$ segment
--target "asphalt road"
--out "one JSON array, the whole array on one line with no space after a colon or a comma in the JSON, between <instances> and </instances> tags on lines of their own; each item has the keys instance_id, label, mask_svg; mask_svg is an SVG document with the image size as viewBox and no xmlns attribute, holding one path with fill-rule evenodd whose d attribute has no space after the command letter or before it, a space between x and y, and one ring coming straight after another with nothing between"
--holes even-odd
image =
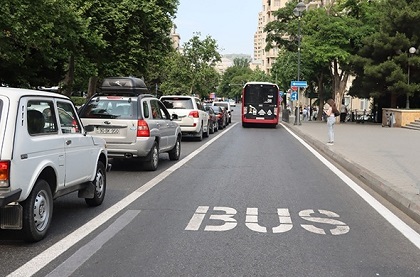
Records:
<instances>
[{"instance_id":1,"label":"asphalt road","mask_svg":"<svg viewBox=\"0 0 420 277\"><path fill-rule=\"evenodd\" d=\"M233 125L200 142L184 140L182 144L182 159L177 163L171 162L163 154L158 172L145 172L128 163L117 164L108 175L108 187L105 202L100 208L88 208L75 194L57 200L50 234L46 239L36 244L28 245L15 239L8 233L2 232L0 244L0 275L23 276L140 276L420 276L420 250L409 238L420 235L408 228L404 234L394 227L405 223L388 214L388 210L365 195L361 189L334 166L322 161L281 125L274 129L240 127L238 112L234 113Z\"/></svg>"}]
</instances>

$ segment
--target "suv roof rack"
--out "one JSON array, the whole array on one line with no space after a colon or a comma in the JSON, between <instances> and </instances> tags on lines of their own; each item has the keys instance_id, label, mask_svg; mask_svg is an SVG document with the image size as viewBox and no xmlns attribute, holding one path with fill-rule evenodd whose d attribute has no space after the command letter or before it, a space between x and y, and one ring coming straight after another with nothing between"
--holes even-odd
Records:
<instances>
[{"instance_id":1,"label":"suv roof rack","mask_svg":"<svg viewBox=\"0 0 420 277\"><path fill-rule=\"evenodd\" d=\"M129 95L134 95L145 94L150 93L145 83L142 79L133 77L109 77L104 79L100 88L100 93L98 94L105 95L110 95L115 94L122 95L120 94Z\"/></svg>"}]
</instances>

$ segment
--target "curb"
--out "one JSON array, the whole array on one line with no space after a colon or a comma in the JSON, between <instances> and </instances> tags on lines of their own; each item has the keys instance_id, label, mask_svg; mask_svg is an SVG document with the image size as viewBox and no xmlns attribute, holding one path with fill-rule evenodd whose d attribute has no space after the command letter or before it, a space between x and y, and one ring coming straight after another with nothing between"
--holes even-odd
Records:
<instances>
[{"instance_id":1,"label":"curb","mask_svg":"<svg viewBox=\"0 0 420 277\"><path fill-rule=\"evenodd\" d=\"M415 221L420 224L420 205L413 201L408 196L404 195L392 188L391 184L376 174L352 161L340 154L333 151L323 143L304 133L297 128L295 128L292 124L285 122L281 122L284 124L306 142L324 155L328 157L351 173L355 177L361 181L396 207L406 214Z\"/></svg>"}]
</instances>

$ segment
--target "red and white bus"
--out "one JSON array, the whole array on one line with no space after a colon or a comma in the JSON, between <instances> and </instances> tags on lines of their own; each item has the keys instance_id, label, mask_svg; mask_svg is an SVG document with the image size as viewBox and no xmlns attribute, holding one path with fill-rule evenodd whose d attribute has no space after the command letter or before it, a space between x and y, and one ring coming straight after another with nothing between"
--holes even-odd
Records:
<instances>
[{"instance_id":1,"label":"red and white bus","mask_svg":"<svg viewBox=\"0 0 420 277\"><path fill-rule=\"evenodd\" d=\"M253 124L266 125L275 128L279 122L280 110L279 88L276 84L267 82L249 82L244 85L242 95L242 126L247 127Z\"/></svg>"}]
</instances>

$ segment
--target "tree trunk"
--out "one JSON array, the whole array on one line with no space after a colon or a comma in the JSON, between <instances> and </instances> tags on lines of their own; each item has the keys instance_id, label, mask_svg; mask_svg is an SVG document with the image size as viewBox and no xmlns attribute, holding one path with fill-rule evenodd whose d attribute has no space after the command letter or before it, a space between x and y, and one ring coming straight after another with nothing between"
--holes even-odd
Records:
<instances>
[{"instance_id":1,"label":"tree trunk","mask_svg":"<svg viewBox=\"0 0 420 277\"><path fill-rule=\"evenodd\" d=\"M75 69L74 62L75 64L74 56L72 53L69 58L69 61L68 70L63 81L64 85L62 93L67 96L69 97L71 96L73 91L74 75L74 67Z\"/></svg>"},{"instance_id":2,"label":"tree trunk","mask_svg":"<svg viewBox=\"0 0 420 277\"><path fill-rule=\"evenodd\" d=\"M397 108L397 97L398 99L397 93L393 92L391 92L390 99L390 108Z\"/></svg>"},{"instance_id":3,"label":"tree trunk","mask_svg":"<svg viewBox=\"0 0 420 277\"><path fill-rule=\"evenodd\" d=\"M88 91L87 99L88 98L90 98L96 91L96 87L99 77L97 76L93 76L89 78Z\"/></svg>"},{"instance_id":4,"label":"tree trunk","mask_svg":"<svg viewBox=\"0 0 420 277\"><path fill-rule=\"evenodd\" d=\"M334 101L336 102L337 108L340 112L340 110L344 96L348 79L350 74L348 72L341 70L340 72L339 66L337 61L335 59L334 64L334 66L333 71L334 69L333 75L334 85L333 83L334 91ZM339 123L339 119L337 122Z\"/></svg>"}]
</instances>

